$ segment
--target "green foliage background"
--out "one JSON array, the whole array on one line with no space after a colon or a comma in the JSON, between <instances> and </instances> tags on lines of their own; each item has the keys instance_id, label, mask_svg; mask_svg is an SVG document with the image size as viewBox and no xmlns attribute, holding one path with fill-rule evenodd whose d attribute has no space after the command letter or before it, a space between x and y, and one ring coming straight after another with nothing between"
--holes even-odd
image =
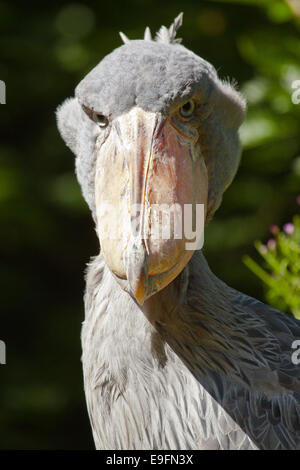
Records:
<instances>
[{"instance_id":1,"label":"green foliage background","mask_svg":"<svg viewBox=\"0 0 300 470\"><path fill-rule=\"evenodd\" d=\"M242 163L234 183L225 195L223 204L206 233L205 252L214 272L229 284L264 301L262 285L241 261L245 252L258 259L252 242L256 239L266 239L269 225L286 223L297 210L295 200L300 188L300 105L291 103L292 81L300 78L300 0L252 0L220 1L136 0L107 2L101 0L77 2L57 1L39 3L0 1L0 79L7 83L7 104L0 107L0 245L1 255L0 274L1 296L0 337L7 344L7 365L0 365L0 449L87 449L93 447L84 401L80 357L80 330L83 317L83 273L89 258L97 253L98 245L91 218L83 200L73 172L73 157L58 135L55 120L55 109L65 98L72 95L75 85L102 57L121 44L118 33L121 28L130 38L141 38L146 24L155 32L163 23L167 25L184 9L184 23L180 33L186 46L215 65L221 77L235 77L249 104L247 121L240 132L244 147Z\"/></svg>"}]
</instances>

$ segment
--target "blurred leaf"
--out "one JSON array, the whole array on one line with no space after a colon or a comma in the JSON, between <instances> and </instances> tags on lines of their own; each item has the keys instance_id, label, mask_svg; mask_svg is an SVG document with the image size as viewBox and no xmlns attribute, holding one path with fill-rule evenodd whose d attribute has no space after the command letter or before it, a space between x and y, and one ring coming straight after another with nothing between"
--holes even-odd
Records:
<instances>
[{"instance_id":1,"label":"blurred leaf","mask_svg":"<svg viewBox=\"0 0 300 470\"><path fill-rule=\"evenodd\" d=\"M66 173L68 174L63 174L55 178L51 183L48 190L49 198L54 202L70 210L70 209L78 211L86 211L87 209L86 203L84 202L81 191L79 185L75 179L73 173Z\"/></svg>"}]
</instances>

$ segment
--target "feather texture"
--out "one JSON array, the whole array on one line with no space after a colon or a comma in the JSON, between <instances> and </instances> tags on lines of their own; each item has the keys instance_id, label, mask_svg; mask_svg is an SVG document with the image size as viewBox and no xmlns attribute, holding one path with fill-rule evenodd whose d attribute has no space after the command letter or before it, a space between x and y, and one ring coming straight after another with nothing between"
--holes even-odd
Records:
<instances>
[{"instance_id":1,"label":"feather texture","mask_svg":"<svg viewBox=\"0 0 300 470\"><path fill-rule=\"evenodd\" d=\"M178 30L182 24L183 18L183 13L180 13L168 29L166 26L161 26L155 37L155 41L166 44L174 44L183 42L181 38L175 38ZM152 41L152 37L151 32L149 27L146 27L143 40L148 41ZM122 32L118 32L124 44L130 43L130 39Z\"/></svg>"},{"instance_id":2,"label":"feather texture","mask_svg":"<svg viewBox=\"0 0 300 470\"><path fill-rule=\"evenodd\" d=\"M149 27L146 27L144 35L144 40L149 41L153 40L152 39L152 37L151 32Z\"/></svg>"},{"instance_id":3,"label":"feather texture","mask_svg":"<svg viewBox=\"0 0 300 470\"><path fill-rule=\"evenodd\" d=\"M180 13L175 19L174 21L169 28L169 30L166 26L161 26L160 30L156 33L155 40L162 43L168 44L177 43L181 43L181 38L176 38L176 35L178 30L182 24L183 17L183 13Z\"/></svg>"},{"instance_id":4,"label":"feather texture","mask_svg":"<svg viewBox=\"0 0 300 470\"><path fill-rule=\"evenodd\" d=\"M119 32L119 34L124 44L126 44L130 43L130 41L128 37L122 32Z\"/></svg>"},{"instance_id":5,"label":"feather texture","mask_svg":"<svg viewBox=\"0 0 300 470\"><path fill-rule=\"evenodd\" d=\"M96 445L100 449L300 449L300 407L299 402L300 380L299 368L291 363L291 344L294 338L300 337L300 323L228 287L211 273L203 256L196 252L188 266L188 286L180 281L181 276L160 293L150 299L142 310L118 285L105 264L101 255L92 262L87 273L86 314L82 335L84 376L87 403Z\"/></svg>"}]
</instances>

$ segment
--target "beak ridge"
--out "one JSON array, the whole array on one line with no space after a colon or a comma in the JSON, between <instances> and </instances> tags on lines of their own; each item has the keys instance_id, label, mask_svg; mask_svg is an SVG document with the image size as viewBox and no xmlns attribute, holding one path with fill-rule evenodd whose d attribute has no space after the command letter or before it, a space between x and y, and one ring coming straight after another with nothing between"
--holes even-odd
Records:
<instances>
[{"instance_id":1,"label":"beak ridge","mask_svg":"<svg viewBox=\"0 0 300 470\"><path fill-rule=\"evenodd\" d=\"M131 238L125 251L124 256L124 263L126 271L126 276L129 283L130 291L133 297L137 300L140 305L144 305L143 304L148 295L145 289L148 284L148 266L146 252L143 240L139 237L137 238Z\"/></svg>"}]
</instances>

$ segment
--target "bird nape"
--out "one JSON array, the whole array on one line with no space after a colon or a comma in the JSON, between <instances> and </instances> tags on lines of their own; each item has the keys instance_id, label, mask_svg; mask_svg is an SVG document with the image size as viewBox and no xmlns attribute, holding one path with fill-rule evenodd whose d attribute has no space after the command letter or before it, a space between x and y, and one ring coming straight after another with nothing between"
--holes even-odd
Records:
<instances>
[{"instance_id":1,"label":"bird nape","mask_svg":"<svg viewBox=\"0 0 300 470\"><path fill-rule=\"evenodd\" d=\"M182 21L181 13L168 30L163 25L153 41L148 27L143 40L130 40L121 34L124 44L103 59L77 86L74 98L67 99L57 110L59 132L76 157L76 174L95 221L102 252L89 263L86 277L85 318L82 331L83 365L86 399L96 447L102 449L300 449L300 368L292 362L292 342L300 336L300 322L227 286L211 272L200 249L187 249L188 234L178 236L174 217L189 207L194 218L198 206L203 207L204 221L208 223L221 202L223 192L231 182L239 165L240 151L238 130L245 114L245 101L231 84L220 80L213 66L181 45L175 34ZM162 236L165 209L172 207L174 219L167 237Z\"/></svg>"}]
</instances>

